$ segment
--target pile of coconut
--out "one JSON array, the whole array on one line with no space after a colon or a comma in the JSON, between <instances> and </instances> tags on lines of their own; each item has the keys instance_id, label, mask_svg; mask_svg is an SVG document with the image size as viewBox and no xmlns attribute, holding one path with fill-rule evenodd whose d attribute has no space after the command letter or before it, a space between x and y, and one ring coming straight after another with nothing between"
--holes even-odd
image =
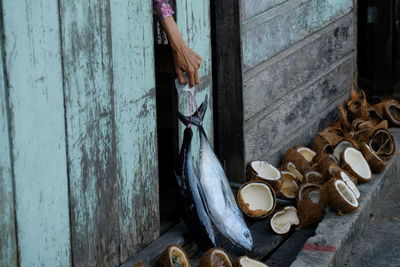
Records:
<instances>
[{"instance_id":1,"label":"pile of coconut","mask_svg":"<svg viewBox=\"0 0 400 267\"><path fill-rule=\"evenodd\" d=\"M400 103L394 100L388 100L372 105L367 102L364 91L352 88L349 101L339 107L339 121L331 125L318 133L310 147L297 146L286 151L282 158L279 169L265 161L253 161L248 163L246 170L246 177L248 181L239 188L237 197L239 206L246 215L253 218L262 218L270 216L270 226L275 233L282 234L288 233L294 224L299 229L316 224L323 218L327 206L342 215L358 209L360 193L356 185L371 181L373 173L382 172L386 167L386 163L394 154L396 150L396 145L388 126L400 127ZM282 208L275 210L277 200L283 200L291 204Z\"/></svg>"}]
</instances>

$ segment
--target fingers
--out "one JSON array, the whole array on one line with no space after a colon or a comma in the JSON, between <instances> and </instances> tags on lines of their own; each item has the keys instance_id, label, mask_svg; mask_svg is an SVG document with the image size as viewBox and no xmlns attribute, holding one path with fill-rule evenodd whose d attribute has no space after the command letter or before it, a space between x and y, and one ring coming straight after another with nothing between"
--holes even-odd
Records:
<instances>
[{"instance_id":1,"label":"fingers","mask_svg":"<svg viewBox=\"0 0 400 267\"><path fill-rule=\"evenodd\" d=\"M200 84L199 73L198 75L198 70L196 70L194 78L195 78L195 83L196 85Z\"/></svg>"},{"instance_id":2,"label":"fingers","mask_svg":"<svg viewBox=\"0 0 400 267\"><path fill-rule=\"evenodd\" d=\"M189 75L189 86L192 87L196 84L195 79L195 74L197 71L197 70L194 72L190 72Z\"/></svg>"},{"instance_id":3,"label":"fingers","mask_svg":"<svg viewBox=\"0 0 400 267\"><path fill-rule=\"evenodd\" d=\"M176 68L176 72L178 80L180 84L186 84L187 82L187 80L183 77L183 73L181 69L180 68Z\"/></svg>"}]
</instances>

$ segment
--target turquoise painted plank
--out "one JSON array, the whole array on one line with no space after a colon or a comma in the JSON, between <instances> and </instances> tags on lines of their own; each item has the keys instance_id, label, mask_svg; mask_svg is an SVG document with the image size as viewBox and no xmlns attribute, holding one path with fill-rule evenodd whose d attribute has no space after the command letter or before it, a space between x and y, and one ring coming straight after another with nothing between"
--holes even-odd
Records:
<instances>
[{"instance_id":1,"label":"turquoise painted plank","mask_svg":"<svg viewBox=\"0 0 400 267\"><path fill-rule=\"evenodd\" d=\"M208 95L209 103L203 126L211 143L213 143L213 112L212 89L212 73L211 50L211 39L210 16L210 1L196 1L176 0L177 18L177 23L180 30L189 47L202 57L202 63L199 72L201 79L201 84L196 87L196 98L199 105L204 99L205 95ZM185 114L188 114L187 93L178 92L178 104L179 110ZM199 138L194 138L195 142L193 146L193 151L198 151L199 147ZM182 143L183 132L184 128L183 124L179 123L180 127L179 135L179 139Z\"/></svg>"},{"instance_id":2,"label":"turquoise painted plank","mask_svg":"<svg viewBox=\"0 0 400 267\"><path fill-rule=\"evenodd\" d=\"M9 0L3 0L6 61L6 68L9 82L9 86L12 142L12 153L14 172L18 245L20 266L70 266L70 242L68 200L68 180L66 166L64 111L62 84L58 7L56 1L32 0L21 1Z\"/></svg>"},{"instance_id":3,"label":"turquoise painted plank","mask_svg":"<svg viewBox=\"0 0 400 267\"><path fill-rule=\"evenodd\" d=\"M114 104L110 6L108 0L98 1L86 1L60 0L60 7L65 96L68 154L68 166L70 178L71 226L71 235L73 264L77 266L119 266L119 247L120 243L119 224L119 218L124 215L120 209L120 198L119 194L121 185L118 179L120 174L117 161Z\"/></svg>"},{"instance_id":4,"label":"turquoise painted plank","mask_svg":"<svg viewBox=\"0 0 400 267\"><path fill-rule=\"evenodd\" d=\"M157 141L154 67L153 26L152 1L134 0L124 0L122 1L111 1L111 19L114 89L116 140L117 158L118 162L120 190L119 195L121 210L119 225L120 229L120 259L123 263L159 235L159 206Z\"/></svg>"},{"instance_id":5,"label":"turquoise painted plank","mask_svg":"<svg viewBox=\"0 0 400 267\"><path fill-rule=\"evenodd\" d=\"M323 27L348 13L352 8L353 4L353 0L292 0L255 17L245 22L242 27L242 44L243 68L245 72L291 46L313 32Z\"/></svg>"},{"instance_id":6,"label":"turquoise painted plank","mask_svg":"<svg viewBox=\"0 0 400 267\"><path fill-rule=\"evenodd\" d=\"M9 113L7 109L8 105L8 97L5 82L3 63L3 54L0 52L0 149L0 215L0 266L8 267L17 266L17 253L16 236L14 211L14 197L11 159L9 127ZM0 51L3 51L4 47L4 43L0 41ZM0 34L2 34L3 25L0 24Z\"/></svg>"}]
</instances>

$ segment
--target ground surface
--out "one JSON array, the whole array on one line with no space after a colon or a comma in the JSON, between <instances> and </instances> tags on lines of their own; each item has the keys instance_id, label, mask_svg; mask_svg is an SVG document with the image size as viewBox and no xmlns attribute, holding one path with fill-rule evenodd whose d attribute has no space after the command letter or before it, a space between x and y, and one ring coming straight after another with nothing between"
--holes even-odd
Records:
<instances>
[{"instance_id":1,"label":"ground surface","mask_svg":"<svg viewBox=\"0 0 400 267\"><path fill-rule=\"evenodd\" d=\"M370 215L369 223L364 232L357 238L356 247L354 247L349 258L345 262L345 266L357 267L358 266L372 266L376 267L383 266L400 266L400 184L400 180L390 188L388 192L381 197L374 213Z\"/></svg>"}]
</instances>

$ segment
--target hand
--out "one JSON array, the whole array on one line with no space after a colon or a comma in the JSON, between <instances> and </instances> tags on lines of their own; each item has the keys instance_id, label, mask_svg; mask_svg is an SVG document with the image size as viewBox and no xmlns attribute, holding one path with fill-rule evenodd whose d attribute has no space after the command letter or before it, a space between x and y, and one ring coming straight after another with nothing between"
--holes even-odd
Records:
<instances>
[{"instance_id":1,"label":"hand","mask_svg":"<svg viewBox=\"0 0 400 267\"><path fill-rule=\"evenodd\" d=\"M163 27L167 34L169 42L171 46L173 53L173 58L175 65L175 69L178 79L181 84L185 84L189 82L189 87L192 87L200 82L198 71L202 62L202 58L190 48L186 44L181 35L173 18L174 17L168 17L161 23ZM186 72L189 78L188 82L183 76L183 72Z\"/></svg>"}]
</instances>

